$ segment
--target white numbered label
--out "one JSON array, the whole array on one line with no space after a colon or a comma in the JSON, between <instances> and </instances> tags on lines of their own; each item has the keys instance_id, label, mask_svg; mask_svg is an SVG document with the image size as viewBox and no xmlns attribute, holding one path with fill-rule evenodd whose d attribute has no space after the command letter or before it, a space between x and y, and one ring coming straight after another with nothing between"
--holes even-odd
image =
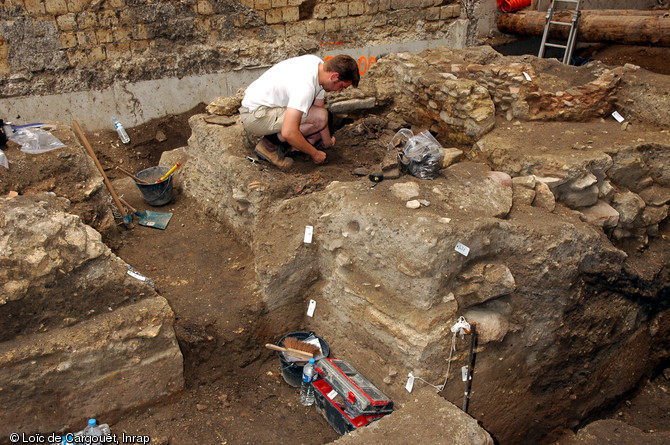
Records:
<instances>
[{"instance_id":1,"label":"white numbered label","mask_svg":"<svg viewBox=\"0 0 670 445\"><path fill-rule=\"evenodd\" d=\"M309 225L308 224L305 228L304 243L310 243L312 242L313 230L313 226Z\"/></svg>"},{"instance_id":2,"label":"white numbered label","mask_svg":"<svg viewBox=\"0 0 670 445\"><path fill-rule=\"evenodd\" d=\"M465 256L468 256L470 250L469 247L468 247L463 244L459 242L455 247L455 251L459 252L460 253Z\"/></svg>"},{"instance_id":3,"label":"white numbered label","mask_svg":"<svg viewBox=\"0 0 670 445\"><path fill-rule=\"evenodd\" d=\"M414 377L412 373L410 372L408 375L408 379L405 387L407 391L411 393L413 388L414 381Z\"/></svg>"},{"instance_id":4,"label":"white numbered label","mask_svg":"<svg viewBox=\"0 0 670 445\"><path fill-rule=\"evenodd\" d=\"M616 111L615 110L612 114L613 117L620 123L624 121L625 120L623 116L622 116Z\"/></svg>"},{"instance_id":5,"label":"white numbered label","mask_svg":"<svg viewBox=\"0 0 670 445\"><path fill-rule=\"evenodd\" d=\"M308 306L307 314L309 317L313 317L316 305L316 301L312 299L311 299Z\"/></svg>"}]
</instances>

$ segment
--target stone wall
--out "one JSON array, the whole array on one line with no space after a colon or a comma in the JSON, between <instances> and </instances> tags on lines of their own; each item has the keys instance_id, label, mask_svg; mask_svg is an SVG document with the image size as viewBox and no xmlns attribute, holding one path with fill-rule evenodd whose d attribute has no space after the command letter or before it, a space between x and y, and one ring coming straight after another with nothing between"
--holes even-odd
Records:
<instances>
[{"instance_id":1,"label":"stone wall","mask_svg":"<svg viewBox=\"0 0 670 445\"><path fill-rule=\"evenodd\" d=\"M447 25L461 15L460 1L454 0L377 0L373 1L255 0L166 0L155 2L141 0L83 1L48 0L43 2L16 0L5 2L0 8L0 98L107 88L116 81L131 82L268 65L286 57L316 51L321 48L342 48L392 42L444 38Z\"/></svg>"}]
</instances>

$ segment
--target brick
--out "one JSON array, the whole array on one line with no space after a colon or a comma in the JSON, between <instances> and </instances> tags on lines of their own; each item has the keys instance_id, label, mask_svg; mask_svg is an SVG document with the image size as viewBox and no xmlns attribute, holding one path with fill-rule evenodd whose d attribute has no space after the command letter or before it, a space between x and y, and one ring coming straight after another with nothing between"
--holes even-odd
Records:
<instances>
[{"instance_id":1,"label":"brick","mask_svg":"<svg viewBox=\"0 0 670 445\"><path fill-rule=\"evenodd\" d=\"M240 0L240 3L244 6L250 9L253 9L254 7L254 0Z\"/></svg>"},{"instance_id":2,"label":"brick","mask_svg":"<svg viewBox=\"0 0 670 445\"><path fill-rule=\"evenodd\" d=\"M11 72L11 68L8 62L8 60L4 59L0 59L0 75L9 75Z\"/></svg>"},{"instance_id":3,"label":"brick","mask_svg":"<svg viewBox=\"0 0 670 445\"><path fill-rule=\"evenodd\" d=\"M73 32L69 32L67 33L61 33L60 35L61 47L64 49L68 49L73 48L77 46L77 38L75 33Z\"/></svg>"},{"instance_id":4,"label":"brick","mask_svg":"<svg viewBox=\"0 0 670 445\"><path fill-rule=\"evenodd\" d=\"M307 25L303 22L292 22L285 25L286 33L287 38L304 36L307 35Z\"/></svg>"},{"instance_id":5,"label":"brick","mask_svg":"<svg viewBox=\"0 0 670 445\"><path fill-rule=\"evenodd\" d=\"M327 19L332 17L332 4L317 4L314 8L312 16L316 19Z\"/></svg>"},{"instance_id":6,"label":"brick","mask_svg":"<svg viewBox=\"0 0 670 445\"><path fill-rule=\"evenodd\" d=\"M271 10L267 10L265 16L265 20L267 24L274 24L281 23L282 21L282 13L281 9L269 9Z\"/></svg>"},{"instance_id":7,"label":"brick","mask_svg":"<svg viewBox=\"0 0 670 445\"><path fill-rule=\"evenodd\" d=\"M66 0L45 0L45 6L46 12L55 15L59 15L64 14L68 12Z\"/></svg>"},{"instance_id":8,"label":"brick","mask_svg":"<svg viewBox=\"0 0 670 445\"><path fill-rule=\"evenodd\" d=\"M127 7L126 6L125 0L109 0L105 3L107 3L108 7L115 9Z\"/></svg>"},{"instance_id":9,"label":"brick","mask_svg":"<svg viewBox=\"0 0 670 445\"><path fill-rule=\"evenodd\" d=\"M340 19L336 18L328 20L324 20L324 32L338 32L342 30L341 21Z\"/></svg>"},{"instance_id":10,"label":"brick","mask_svg":"<svg viewBox=\"0 0 670 445\"><path fill-rule=\"evenodd\" d=\"M87 29L93 27L97 27L98 22L96 14L91 12L82 12L77 15L77 24L79 29Z\"/></svg>"},{"instance_id":11,"label":"brick","mask_svg":"<svg viewBox=\"0 0 670 445\"><path fill-rule=\"evenodd\" d=\"M451 6L453 6L453 8L452 17L456 18L461 16L461 6L460 4L456 4Z\"/></svg>"},{"instance_id":12,"label":"brick","mask_svg":"<svg viewBox=\"0 0 670 445\"><path fill-rule=\"evenodd\" d=\"M131 57L130 44L129 42L119 43L106 46L106 53L108 59L128 59Z\"/></svg>"},{"instance_id":13,"label":"brick","mask_svg":"<svg viewBox=\"0 0 670 445\"><path fill-rule=\"evenodd\" d=\"M76 32L77 43L80 48L90 48L98 44L96 36L94 30L84 30Z\"/></svg>"},{"instance_id":14,"label":"brick","mask_svg":"<svg viewBox=\"0 0 670 445\"><path fill-rule=\"evenodd\" d=\"M105 10L98 13L98 22L100 27L109 28L117 26L119 24L119 20L115 12L111 10Z\"/></svg>"},{"instance_id":15,"label":"brick","mask_svg":"<svg viewBox=\"0 0 670 445\"><path fill-rule=\"evenodd\" d=\"M346 17L348 14L348 4L344 3L338 3L334 5L333 6L332 14L331 12L332 17Z\"/></svg>"},{"instance_id":16,"label":"brick","mask_svg":"<svg viewBox=\"0 0 670 445\"><path fill-rule=\"evenodd\" d=\"M138 40L154 39L154 34L152 30L145 24L139 24L133 27L132 35L133 39Z\"/></svg>"},{"instance_id":17,"label":"brick","mask_svg":"<svg viewBox=\"0 0 670 445\"><path fill-rule=\"evenodd\" d=\"M324 32L325 28L324 21L322 20L310 19L305 21L305 23L307 28L308 34L312 35L313 34L320 34Z\"/></svg>"},{"instance_id":18,"label":"brick","mask_svg":"<svg viewBox=\"0 0 670 445\"><path fill-rule=\"evenodd\" d=\"M113 32L111 29L97 29L96 32L96 37L99 44L104 44L111 43L114 41Z\"/></svg>"},{"instance_id":19,"label":"brick","mask_svg":"<svg viewBox=\"0 0 670 445\"><path fill-rule=\"evenodd\" d=\"M290 22L295 22L299 21L299 8L297 7L285 7L287 8L282 8L282 17L283 21L287 23Z\"/></svg>"},{"instance_id":20,"label":"brick","mask_svg":"<svg viewBox=\"0 0 670 445\"><path fill-rule=\"evenodd\" d=\"M132 31L130 28L126 27L121 27L113 30L114 37L114 41L119 43L128 42L133 39L132 38Z\"/></svg>"},{"instance_id":21,"label":"brick","mask_svg":"<svg viewBox=\"0 0 670 445\"><path fill-rule=\"evenodd\" d=\"M25 0L25 8L28 13L36 15L42 15L46 13L45 4L42 0ZM67 11L62 12L66 13Z\"/></svg>"},{"instance_id":22,"label":"brick","mask_svg":"<svg viewBox=\"0 0 670 445\"><path fill-rule=\"evenodd\" d=\"M86 62L87 59L86 52L81 50L68 50L67 55L70 66L76 66L84 62Z\"/></svg>"},{"instance_id":23,"label":"brick","mask_svg":"<svg viewBox=\"0 0 670 445\"><path fill-rule=\"evenodd\" d=\"M135 41L131 42L131 53L136 54L140 54L144 52L148 49L150 48L151 44L149 40L137 40L139 41Z\"/></svg>"},{"instance_id":24,"label":"brick","mask_svg":"<svg viewBox=\"0 0 670 445\"><path fill-rule=\"evenodd\" d=\"M365 4L362 2L358 1L354 1L349 4L348 10L348 14L351 16L355 16L362 15L365 11Z\"/></svg>"},{"instance_id":25,"label":"brick","mask_svg":"<svg viewBox=\"0 0 670 445\"><path fill-rule=\"evenodd\" d=\"M288 0L287 3L290 6L299 6L303 4L304 0Z\"/></svg>"},{"instance_id":26,"label":"brick","mask_svg":"<svg viewBox=\"0 0 670 445\"><path fill-rule=\"evenodd\" d=\"M66 0L67 8L68 11L72 13L78 13L83 11L87 8L88 1L84 0Z\"/></svg>"},{"instance_id":27,"label":"brick","mask_svg":"<svg viewBox=\"0 0 670 445\"><path fill-rule=\"evenodd\" d=\"M273 25L268 26L277 34L277 38L285 38L286 36L286 32L285 25L283 24L277 24Z\"/></svg>"},{"instance_id":28,"label":"brick","mask_svg":"<svg viewBox=\"0 0 670 445\"><path fill-rule=\"evenodd\" d=\"M99 47L92 48L90 52L88 54L88 60L91 62L99 62L106 59L106 55L104 47L98 46Z\"/></svg>"},{"instance_id":29,"label":"brick","mask_svg":"<svg viewBox=\"0 0 670 445\"><path fill-rule=\"evenodd\" d=\"M59 31L72 31L77 28L76 17L74 13L69 13L57 17L56 21Z\"/></svg>"},{"instance_id":30,"label":"brick","mask_svg":"<svg viewBox=\"0 0 670 445\"><path fill-rule=\"evenodd\" d=\"M196 7L196 10L198 14L205 15L213 15L214 13L213 7L212 7L211 3L207 0L198 0Z\"/></svg>"},{"instance_id":31,"label":"brick","mask_svg":"<svg viewBox=\"0 0 670 445\"><path fill-rule=\"evenodd\" d=\"M430 7L424 9L424 16L425 20L434 21L435 21L439 20L441 15L441 11L439 7Z\"/></svg>"},{"instance_id":32,"label":"brick","mask_svg":"<svg viewBox=\"0 0 670 445\"><path fill-rule=\"evenodd\" d=\"M133 10L129 9L125 9L121 11L120 10L118 24L127 25L131 25L135 22Z\"/></svg>"},{"instance_id":33,"label":"brick","mask_svg":"<svg viewBox=\"0 0 670 445\"><path fill-rule=\"evenodd\" d=\"M260 11L264 10L268 10L272 8L272 4L271 0L255 0L254 7L255 10Z\"/></svg>"},{"instance_id":34,"label":"brick","mask_svg":"<svg viewBox=\"0 0 670 445\"><path fill-rule=\"evenodd\" d=\"M271 4L272 8L280 8L285 7L288 5L287 0L271 0Z\"/></svg>"}]
</instances>

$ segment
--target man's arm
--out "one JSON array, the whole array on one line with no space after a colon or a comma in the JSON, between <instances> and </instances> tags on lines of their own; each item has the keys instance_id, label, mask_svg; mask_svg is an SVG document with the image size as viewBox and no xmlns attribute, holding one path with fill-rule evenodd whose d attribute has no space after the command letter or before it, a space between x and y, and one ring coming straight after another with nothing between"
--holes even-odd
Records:
<instances>
[{"instance_id":1,"label":"man's arm","mask_svg":"<svg viewBox=\"0 0 670 445\"><path fill-rule=\"evenodd\" d=\"M281 130L281 134L286 141L293 147L304 153L308 154L316 164L322 163L326 159L326 155L323 151L319 151L306 140L299 128L303 113L301 111L288 107L285 116Z\"/></svg>"}]
</instances>

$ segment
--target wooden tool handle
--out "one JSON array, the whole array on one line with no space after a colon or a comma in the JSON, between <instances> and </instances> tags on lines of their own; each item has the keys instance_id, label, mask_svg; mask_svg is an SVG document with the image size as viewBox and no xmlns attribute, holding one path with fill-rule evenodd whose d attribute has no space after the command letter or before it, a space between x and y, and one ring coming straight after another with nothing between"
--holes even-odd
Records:
<instances>
[{"instance_id":1,"label":"wooden tool handle","mask_svg":"<svg viewBox=\"0 0 670 445\"><path fill-rule=\"evenodd\" d=\"M111 183L105 173L103 168L90 145L77 121L73 121L73 126L77 134L81 140L89 154L93 159L97 167L103 178L104 182L108 189L115 203L119 209L123 217L127 217L127 213L124 207L121 203Z\"/></svg>"},{"instance_id":2,"label":"wooden tool handle","mask_svg":"<svg viewBox=\"0 0 670 445\"><path fill-rule=\"evenodd\" d=\"M308 360L313 357L313 354L308 352L298 350L290 348L283 347L272 344L266 344L265 347L269 349L281 352L288 354L297 358Z\"/></svg>"},{"instance_id":3,"label":"wooden tool handle","mask_svg":"<svg viewBox=\"0 0 670 445\"><path fill-rule=\"evenodd\" d=\"M148 182L141 179L136 176L130 172L118 166L115 168L133 179L137 182L141 183L142 184L149 184Z\"/></svg>"}]
</instances>

